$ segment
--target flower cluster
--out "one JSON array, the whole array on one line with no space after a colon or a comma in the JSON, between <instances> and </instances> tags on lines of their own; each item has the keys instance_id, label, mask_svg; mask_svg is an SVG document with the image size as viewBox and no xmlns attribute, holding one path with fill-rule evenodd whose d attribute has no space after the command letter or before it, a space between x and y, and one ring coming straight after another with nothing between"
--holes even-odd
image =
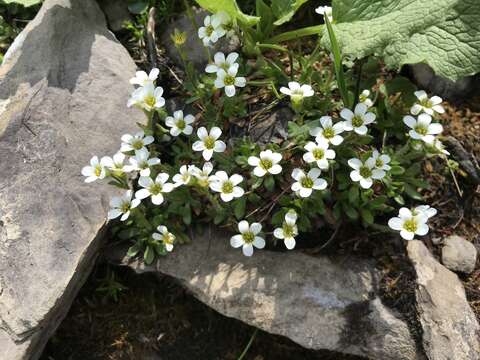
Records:
<instances>
[{"instance_id":1,"label":"flower cluster","mask_svg":"<svg viewBox=\"0 0 480 360\"><path fill-rule=\"evenodd\" d=\"M419 102L407 104L411 114L404 117L402 122L409 128L407 139L403 128L394 134L396 143L388 144L388 137L398 123L389 126L377 102L382 95L376 89L364 89L353 102L325 101L319 106L321 89L315 77L294 76L294 60L288 76L273 77L254 85L265 84L275 97L261 94L272 101L260 114L279 104L290 105L293 110L285 141L259 144L247 136L240 138L232 136L231 117L244 118L246 96L238 96L238 89L247 87L247 78L237 74L246 74L252 86L259 73L241 61L239 53L216 52L201 76L193 76L185 87L189 93L188 104L195 102L194 111L178 110L169 115L164 108L163 88L156 85L160 70L140 71L129 81L135 88L126 106L141 109L148 121L137 133L122 135L119 151L111 157L91 157L90 164L81 170L86 182L105 181L124 189L123 195L111 199L108 218L120 220L138 242L128 252L133 257L142 247L146 262L153 259L152 251L160 256L172 251L175 244L187 242L193 217L204 223L212 223L239 231L229 240L232 247L242 249L244 256L251 256L255 249L264 249L270 236L274 243L280 242L289 250L294 249L301 233L318 230L319 218L327 212L335 221L352 220L367 226L375 224L375 216L391 211L393 201L400 205L399 215L388 220L388 226L406 240L429 233L428 221L437 212L426 204L408 210L403 194L419 197L416 189L420 188L418 159L426 155L448 154L438 138L443 129L440 123L434 121L434 116L444 111L439 97L429 97L422 91L414 92ZM222 37L233 32L235 22L224 12L207 16L197 34L206 47L210 47ZM331 18L331 8L321 7L316 11ZM270 73L281 71L275 62ZM328 83L324 88L332 90L336 88ZM219 96L219 88L226 94Z\"/></svg>"}]
</instances>

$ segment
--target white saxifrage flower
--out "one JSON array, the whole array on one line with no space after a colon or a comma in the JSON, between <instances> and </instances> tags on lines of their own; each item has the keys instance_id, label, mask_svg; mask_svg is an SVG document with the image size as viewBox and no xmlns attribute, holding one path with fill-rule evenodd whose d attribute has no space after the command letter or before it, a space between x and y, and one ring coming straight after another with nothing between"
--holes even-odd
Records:
<instances>
[{"instance_id":1,"label":"white saxifrage flower","mask_svg":"<svg viewBox=\"0 0 480 360\"><path fill-rule=\"evenodd\" d=\"M286 213L285 217L285 221L283 223L281 228L275 228L273 235L279 239L283 239L286 247L290 250L294 248L296 244L295 238L298 234L298 228L296 224L297 219L297 215L295 211L291 210Z\"/></svg>"},{"instance_id":2,"label":"white saxifrage flower","mask_svg":"<svg viewBox=\"0 0 480 360\"><path fill-rule=\"evenodd\" d=\"M148 176L148 177L141 176L138 181L138 184L143 188L136 191L135 196L138 199L142 200L150 196L153 204L158 205L162 204L164 200L163 193L167 193L171 192L174 188L173 184L167 183L169 175L165 173L161 173L156 176L155 180Z\"/></svg>"},{"instance_id":3,"label":"white saxifrage flower","mask_svg":"<svg viewBox=\"0 0 480 360\"><path fill-rule=\"evenodd\" d=\"M157 227L158 234L157 232L152 233L152 238L155 240L162 242L165 247L166 251L170 252L173 250L174 244L176 237L170 232L168 230L166 226L161 225Z\"/></svg>"},{"instance_id":4,"label":"white saxifrage flower","mask_svg":"<svg viewBox=\"0 0 480 360\"><path fill-rule=\"evenodd\" d=\"M137 88L132 94L130 98L127 103L127 106L130 107L134 105L144 110L149 111L156 110L164 106L166 100L162 97L163 93L163 87L156 87L152 84L148 84L144 86Z\"/></svg>"},{"instance_id":5,"label":"white saxifrage flower","mask_svg":"<svg viewBox=\"0 0 480 360\"><path fill-rule=\"evenodd\" d=\"M349 109L345 108L341 110L340 115L345 120L343 126L346 131L353 131L360 135L365 135L368 130L367 126L375 121L376 115L368 111L367 105L360 103L355 106L354 113Z\"/></svg>"},{"instance_id":6,"label":"white saxifrage flower","mask_svg":"<svg viewBox=\"0 0 480 360\"><path fill-rule=\"evenodd\" d=\"M135 77L131 78L130 80L130 84L135 85L141 86L141 87L149 85L153 85L156 80L157 80L159 73L159 69L157 68L152 68L149 74L148 74L144 71L137 71Z\"/></svg>"},{"instance_id":7,"label":"white saxifrage flower","mask_svg":"<svg viewBox=\"0 0 480 360\"><path fill-rule=\"evenodd\" d=\"M151 171L150 167L160 164L160 159L156 157L150 158L150 154L148 150L144 149L140 149L142 150L137 151L134 157L130 157L129 160L130 165L125 165L125 171L139 171L141 176L147 177L150 176Z\"/></svg>"},{"instance_id":8,"label":"white saxifrage flower","mask_svg":"<svg viewBox=\"0 0 480 360\"><path fill-rule=\"evenodd\" d=\"M281 165L277 164L282 160L282 155L279 153L273 152L270 150L260 151L259 157L253 156L248 157L248 164L254 167L253 174L258 177L263 177L268 173L274 175L281 173L282 169Z\"/></svg>"},{"instance_id":9,"label":"white saxifrage flower","mask_svg":"<svg viewBox=\"0 0 480 360\"><path fill-rule=\"evenodd\" d=\"M154 136L145 136L144 132L145 131L141 130L134 135L126 134L121 137L122 142L120 150L122 152L136 151L143 150L147 150L146 146L154 142Z\"/></svg>"},{"instance_id":10,"label":"white saxifrage flower","mask_svg":"<svg viewBox=\"0 0 480 360\"><path fill-rule=\"evenodd\" d=\"M243 254L246 256L253 256L254 246L258 249L263 249L265 246L265 240L261 237L259 235L263 226L259 223L252 223L251 225L246 221L244 220L239 222L238 227L240 234L235 235L231 237L230 241L231 247L237 248L242 247Z\"/></svg>"},{"instance_id":11,"label":"white saxifrage flower","mask_svg":"<svg viewBox=\"0 0 480 360\"><path fill-rule=\"evenodd\" d=\"M111 208L108 212L108 219L114 219L121 216L120 220L125 221L130 215L131 209L136 208L140 203L140 199L134 198L133 200L132 197L133 193L132 190L128 190L123 196L119 197L113 197L110 202L110 206Z\"/></svg>"},{"instance_id":12,"label":"white saxifrage flower","mask_svg":"<svg viewBox=\"0 0 480 360\"><path fill-rule=\"evenodd\" d=\"M432 117L425 113L421 113L423 114L418 115L417 119L409 115L408 115L403 118L403 122L411 129L408 133L412 139L421 140L428 144L433 144L435 139L435 135L442 133L443 129L442 125L438 123L432 123Z\"/></svg>"},{"instance_id":13,"label":"white saxifrage flower","mask_svg":"<svg viewBox=\"0 0 480 360\"><path fill-rule=\"evenodd\" d=\"M173 136L177 136L181 134L190 135L192 134L193 128L190 124L191 124L195 121L195 117L193 115L189 114L185 116L184 115L182 110L178 110L173 113L173 117L171 116L166 117L165 122L166 126L170 128L170 134Z\"/></svg>"},{"instance_id":14,"label":"white saxifrage flower","mask_svg":"<svg viewBox=\"0 0 480 360\"><path fill-rule=\"evenodd\" d=\"M92 182L98 179L103 179L107 176L106 167L109 163L106 157L102 158L99 162L98 156L93 156L90 161L90 165L83 167L81 171L82 175L86 177L85 182L88 183Z\"/></svg>"},{"instance_id":15,"label":"white saxifrage flower","mask_svg":"<svg viewBox=\"0 0 480 360\"><path fill-rule=\"evenodd\" d=\"M226 58L225 54L221 52L217 52L214 56L214 63L210 64L207 65L205 71L208 73L216 73L220 70L222 69L226 71L231 67L237 67L237 71L239 66L236 62L239 56L239 54L235 52L230 53Z\"/></svg>"},{"instance_id":16,"label":"white saxifrage flower","mask_svg":"<svg viewBox=\"0 0 480 360\"><path fill-rule=\"evenodd\" d=\"M370 188L373 184L373 180L378 180L382 179L385 175L385 171L375 168L375 160L372 158L367 159L364 164L360 159L353 158L348 161L348 165L354 170L350 172L350 178L355 182L359 182L361 187L365 189Z\"/></svg>"},{"instance_id":17,"label":"white saxifrage flower","mask_svg":"<svg viewBox=\"0 0 480 360\"><path fill-rule=\"evenodd\" d=\"M391 218L388 222L388 226L394 230L399 231L402 238L406 240L413 240L416 235L422 236L427 234L429 230L427 223L428 219L423 213L415 214L408 208L402 207L399 211L398 217Z\"/></svg>"},{"instance_id":18,"label":"white saxifrage flower","mask_svg":"<svg viewBox=\"0 0 480 360\"><path fill-rule=\"evenodd\" d=\"M362 103L369 107L373 106L373 102L369 97L371 93L370 90L366 89L362 91L359 96L359 103Z\"/></svg>"},{"instance_id":19,"label":"white saxifrage flower","mask_svg":"<svg viewBox=\"0 0 480 360\"><path fill-rule=\"evenodd\" d=\"M200 186L204 186L205 187L209 186L210 182L209 178L211 173L213 170L213 166L211 162L205 162L203 165L202 169L197 168L199 167L194 166L192 169L192 173L193 175L197 180Z\"/></svg>"},{"instance_id":20,"label":"white saxifrage flower","mask_svg":"<svg viewBox=\"0 0 480 360\"><path fill-rule=\"evenodd\" d=\"M211 15L213 16L206 16L204 20L204 25L198 29L198 34L199 38L203 41L204 46L209 46L217 42L219 38L223 37L226 33L226 32L222 25L222 17Z\"/></svg>"},{"instance_id":21,"label":"white saxifrage flower","mask_svg":"<svg viewBox=\"0 0 480 360\"><path fill-rule=\"evenodd\" d=\"M445 112L445 111L442 105L441 106L442 100L439 96L433 96L429 99L426 92L422 90L418 91L415 91L415 95L420 102L414 104L411 108L410 111L413 115L417 115L423 112L429 115L433 115L435 112L441 114Z\"/></svg>"},{"instance_id":22,"label":"white saxifrage flower","mask_svg":"<svg viewBox=\"0 0 480 360\"><path fill-rule=\"evenodd\" d=\"M437 210L429 205L419 205L413 209L412 214L416 216L419 215L426 217L428 219L429 219L437 214Z\"/></svg>"},{"instance_id":23,"label":"white saxifrage flower","mask_svg":"<svg viewBox=\"0 0 480 360\"><path fill-rule=\"evenodd\" d=\"M192 165L182 165L179 170L179 173L174 175L172 179L174 182L174 186L177 187L184 185L188 185L193 176L194 168Z\"/></svg>"},{"instance_id":24,"label":"white saxifrage flower","mask_svg":"<svg viewBox=\"0 0 480 360\"><path fill-rule=\"evenodd\" d=\"M106 167L112 172L116 174L120 174L126 172L124 168L124 163L126 156L121 152L117 152L117 153L113 155L113 158L109 157L105 157L101 159L103 160L105 167Z\"/></svg>"},{"instance_id":25,"label":"white saxifrage flower","mask_svg":"<svg viewBox=\"0 0 480 360\"><path fill-rule=\"evenodd\" d=\"M303 156L303 160L308 163L315 162L319 169L323 170L328 169L329 165L329 160L334 159L336 155L334 150L329 149L329 143L325 140L322 139L319 143L312 142L308 142L304 147L307 152Z\"/></svg>"},{"instance_id":26,"label":"white saxifrage flower","mask_svg":"<svg viewBox=\"0 0 480 360\"><path fill-rule=\"evenodd\" d=\"M311 169L307 174L302 170L296 167L292 172L292 178L297 181L292 184L291 189L301 197L305 198L310 196L314 190L325 190L328 184L326 180L319 177L321 173L321 169L315 168Z\"/></svg>"},{"instance_id":27,"label":"white saxifrage flower","mask_svg":"<svg viewBox=\"0 0 480 360\"><path fill-rule=\"evenodd\" d=\"M332 118L329 116L322 116L320 119L321 128L320 126L310 130L310 135L315 137L316 142L321 142L323 139L336 146L343 142L343 138L340 134L344 131L343 122L338 122L340 123L333 124Z\"/></svg>"},{"instance_id":28,"label":"white saxifrage flower","mask_svg":"<svg viewBox=\"0 0 480 360\"><path fill-rule=\"evenodd\" d=\"M330 22L334 21L333 20L332 11L332 7L328 6L320 6L315 9L315 11L316 13L324 16L327 16Z\"/></svg>"},{"instance_id":29,"label":"white saxifrage flower","mask_svg":"<svg viewBox=\"0 0 480 360\"><path fill-rule=\"evenodd\" d=\"M228 202L234 199L234 198L238 198L244 195L244 190L240 187L236 185L240 184L243 180L243 177L241 175L235 174L229 177L225 171L218 171L213 175L209 177L210 184L210 188L212 191L219 192L221 198L224 202Z\"/></svg>"},{"instance_id":30,"label":"white saxifrage flower","mask_svg":"<svg viewBox=\"0 0 480 360\"><path fill-rule=\"evenodd\" d=\"M282 87L280 88L280 92L291 97L292 102L302 102L305 97L310 97L314 95L314 91L312 87L310 85L304 84L303 85L298 83L299 82L292 81L288 83L288 88L286 87Z\"/></svg>"},{"instance_id":31,"label":"white saxifrage flower","mask_svg":"<svg viewBox=\"0 0 480 360\"><path fill-rule=\"evenodd\" d=\"M246 87L246 81L245 77L237 77L238 67L234 65L230 67L226 70L222 69L218 70L216 79L213 85L218 89L225 88L225 93L227 97L233 97L236 92L236 87Z\"/></svg>"},{"instance_id":32,"label":"white saxifrage flower","mask_svg":"<svg viewBox=\"0 0 480 360\"><path fill-rule=\"evenodd\" d=\"M209 133L205 127L202 127L197 130L197 135L200 140L195 142L192 146L193 151L201 151L203 157L207 162L211 159L214 152L224 152L226 148L226 144L222 141L218 140L222 133L221 129L217 127L212 127Z\"/></svg>"},{"instance_id":33,"label":"white saxifrage flower","mask_svg":"<svg viewBox=\"0 0 480 360\"><path fill-rule=\"evenodd\" d=\"M235 32L233 27L233 23L231 18L228 14L228 13L224 11L221 11L214 14L213 17L220 21L220 27L221 27L225 30L226 34L227 37L231 37Z\"/></svg>"},{"instance_id":34,"label":"white saxifrage flower","mask_svg":"<svg viewBox=\"0 0 480 360\"><path fill-rule=\"evenodd\" d=\"M377 149L373 150L371 158L374 160L375 164L375 168L378 169L386 171L390 170L391 168L389 164L391 160L390 156L389 156L385 154L380 154Z\"/></svg>"},{"instance_id":35,"label":"white saxifrage flower","mask_svg":"<svg viewBox=\"0 0 480 360\"><path fill-rule=\"evenodd\" d=\"M435 138L433 143L432 145L434 150L445 155L450 155L449 151L446 150L444 144L439 140Z\"/></svg>"}]
</instances>

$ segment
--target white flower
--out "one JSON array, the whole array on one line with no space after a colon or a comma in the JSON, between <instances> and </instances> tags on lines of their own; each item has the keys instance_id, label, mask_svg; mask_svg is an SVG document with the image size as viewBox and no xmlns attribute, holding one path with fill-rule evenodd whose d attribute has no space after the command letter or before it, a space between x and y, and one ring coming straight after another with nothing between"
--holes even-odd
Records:
<instances>
[{"instance_id":1,"label":"white flower","mask_svg":"<svg viewBox=\"0 0 480 360\"><path fill-rule=\"evenodd\" d=\"M205 71L208 73L216 73L221 69L225 70L227 72L230 67L236 67L238 71L238 66L239 66L236 62L236 61L239 56L239 54L235 52L230 53L226 58L225 54L221 52L217 52L214 56L214 63L212 64L208 64L206 67Z\"/></svg>"},{"instance_id":2,"label":"white flower","mask_svg":"<svg viewBox=\"0 0 480 360\"><path fill-rule=\"evenodd\" d=\"M402 207L399 211L398 217L392 217L388 222L388 226L394 230L399 231L402 238L406 240L413 240L414 236L417 235L422 236L428 234L429 228L426 223L429 218L421 214L414 215L408 208Z\"/></svg>"},{"instance_id":3,"label":"white flower","mask_svg":"<svg viewBox=\"0 0 480 360\"><path fill-rule=\"evenodd\" d=\"M294 248L296 244L295 238L298 234L298 229L296 223L297 219L297 215L295 211L291 210L286 213L285 217L285 221L283 223L281 228L275 228L273 235L279 239L283 239L286 247L290 250Z\"/></svg>"},{"instance_id":4,"label":"white flower","mask_svg":"<svg viewBox=\"0 0 480 360\"><path fill-rule=\"evenodd\" d=\"M332 11L332 7L328 6L320 6L315 9L315 11L316 13L324 16L327 16L330 22L334 21L333 20Z\"/></svg>"},{"instance_id":5,"label":"white flower","mask_svg":"<svg viewBox=\"0 0 480 360\"><path fill-rule=\"evenodd\" d=\"M253 171L253 174L258 177L263 177L268 173L274 175L278 174L282 171L282 167L278 164L282 159L282 155L279 153L273 152L270 150L260 151L259 157L253 156L248 157L248 164L255 167Z\"/></svg>"},{"instance_id":6,"label":"white flower","mask_svg":"<svg viewBox=\"0 0 480 360\"><path fill-rule=\"evenodd\" d=\"M360 159L353 158L348 161L348 165L354 169L350 174L351 179L355 182L359 182L361 187L365 189L370 188L373 184L373 179L382 179L385 175L385 171L375 168L375 160L372 158L367 159L364 164Z\"/></svg>"},{"instance_id":7,"label":"white flower","mask_svg":"<svg viewBox=\"0 0 480 360\"><path fill-rule=\"evenodd\" d=\"M307 152L303 156L303 160L308 163L316 162L319 169L323 170L328 169L329 165L328 161L334 159L336 155L334 150L328 148L329 144L327 141L322 139L320 142L316 143L312 142L308 142L304 147Z\"/></svg>"},{"instance_id":8,"label":"white flower","mask_svg":"<svg viewBox=\"0 0 480 360\"><path fill-rule=\"evenodd\" d=\"M324 190L327 186L327 181L324 179L319 177L321 173L320 169L316 168L311 169L306 175L304 171L296 167L292 172L292 178L297 181L292 184L291 189L301 197L308 197L312 194L313 190Z\"/></svg>"},{"instance_id":9,"label":"white flower","mask_svg":"<svg viewBox=\"0 0 480 360\"><path fill-rule=\"evenodd\" d=\"M369 97L371 93L370 90L366 89L362 91L362 92L359 96L359 103L362 103L369 107L373 106L373 102Z\"/></svg>"},{"instance_id":10,"label":"white flower","mask_svg":"<svg viewBox=\"0 0 480 360\"><path fill-rule=\"evenodd\" d=\"M310 85L302 84L304 85L302 85L297 82L292 81L288 83L288 88L286 87L281 87L280 90L283 94L290 96L293 102L301 102L305 97L309 97L314 95L314 91Z\"/></svg>"},{"instance_id":11,"label":"white flower","mask_svg":"<svg viewBox=\"0 0 480 360\"><path fill-rule=\"evenodd\" d=\"M125 165L125 171L140 171L140 176L149 177L151 172L150 167L160 163L160 159L155 157L153 158L149 158L150 154L148 150L144 149L140 149L142 150L137 151L134 157L129 158L130 165Z\"/></svg>"},{"instance_id":12,"label":"white flower","mask_svg":"<svg viewBox=\"0 0 480 360\"><path fill-rule=\"evenodd\" d=\"M197 135L200 140L195 142L192 146L193 151L202 151L202 155L205 160L208 161L211 159L214 152L224 152L226 148L226 144L222 141L217 139L221 136L222 132L220 128L216 127L212 127L209 133L204 126L197 130Z\"/></svg>"},{"instance_id":13,"label":"white flower","mask_svg":"<svg viewBox=\"0 0 480 360\"><path fill-rule=\"evenodd\" d=\"M230 242L231 246L235 248L242 247L243 254L246 256L253 256L253 247L256 247L258 249L263 249L265 246L265 240L261 237L257 235L261 232L262 226L260 223L252 223L251 225L246 221L244 220L239 222L238 227L240 234L235 235L231 237Z\"/></svg>"},{"instance_id":14,"label":"white flower","mask_svg":"<svg viewBox=\"0 0 480 360\"><path fill-rule=\"evenodd\" d=\"M222 25L222 18L218 16L206 16L204 20L204 26L199 28L198 33L199 38L203 41L204 46L209 46L213 43L216 43L218 40L220 38L226 34L226 32Z\"/></svg>"},{"instance_id":15,"label":"white flower","mask_svg":"<svg viewBox=\"0 0 480 360\"><path fill-rule=\"evenodd\" d=\"M228 202L236 198L243 196L244 190L240 187L236 185L240 184L243 180L243 177L241 175L235 174L229 177L225 171L218 171L209 178L211 191L212 190L220 193L220 197L224 202Z\"/></svg>"},{"instance_id":16,"label":"white flower","mask_svg":"<svg viewBox=\"0 0 480 360\"><path fill-rule=\"evenodd\" d=\"M237 77L238 66L233 66L229 67L227 71L223 69L218 70L216 79L214 85L217 89L225 88L225 93L227 97L233 97L236 92L235 87L246 87L246 81L245 77Z\"/></svg>"},{"instance_id":17,"label":"white flower","mask_svg":"<svg viewBox=\"0 0 480 360\"><path fill-rule=\"evenodd\" d=\"M436 138L435 137L433 144L432 144L435 151L436 151L445 155L450 155L449 151L446 150L444 145L441 141Z\"/></svg>"},{"instance_id":18,"label":"white flower","mask_svg":"<svg viewBox=\"0 0 480 360\"><path fill-rule=\"evenodd\" d=\"M354 131L360 135L365 135L368 130L367 125L374 122L376 117L373 113L367 111L367 105L360 103L356 105L354 112L349 109L345 108L340 111L340 116L347 121L344 122L344 130L349 131Z\"/></svg>"},{"instance_id":19,"label":"white flower","mask_svg":"<svg viewBox=\"0 0 480 360\"><path fill-rule=\"evenodd\" d=\"M435 139L435 135L440 134L443 130L442 124L436 123L432 123L432 117L425 113L421 113L416 120L413 116L408 115L403 118L403 122L409 127L410 127L409 134L411 138L417 140L421 140L428 144L433 144Z\"/></svg>"},{"instance_id":20,"label":"white flower","mask_svg":"<svg viewBox=\"0 0 480 360\"><path fill-rule=\"evenodd\" d=\"M170 129L170 134L173 136L177 136L181 134L190 135L192 134L193 128L190 124L191 124L195 121L195 117L189 114L184 116L182 109L174 112L173 117L169 116L165 118L165 123Z\"/></svg>"},{"instance_id":21,"label":"white flower","mask_svg":"<svg viewBox=\"0 0 480 360\"><path fill-rule=\"evenodd\" d=\"M81 171L82 175L86 177L85 182L88 183L92 182L98 179L104 179L107 175L105 167L107 166L108 162L107 157L103 157L99 162L98 156L93 156L90 161L90 165L83 167Z\"/></svg>"},{"instance_id":22,"label":"white flower","mask_svg":"<svg viewBox=\"0 0 480 360\"><path fill-rule=\"evenodd\" d=\"M142 87L144 86L151 85L157 80L159 73L159 69L157 68L153 68L148 75L145 71L137 71L135 77L131 78L130 80L130 84L134 85L138 85Z\"/></svg>"},{"instance_id":23,"label":"white flower","mask_svg":"<svg viewBox=\"0 0 480 360\"><path fill-rule=\"evenodd\" d=\"M165 103L165 99L162 97L163 91L163 87L156 87L152 84L148 84L144 86L137 88L132 94L130 98L127 103L127 106L130 107L134 105L138 107L147 111L151 111L163 107Z\"/></svg>"},{"instance_id":24,"label":"white flower","mask_svg":"<svg viewBox=\"0 0 480 360\"><path fill-rule=\"evenodd\" d=\"M320 119L321 127L317 127L310 130L310 135L315 137L316 142L321 142L323 139L336 146L343 142L343 137L339 135L344 131L343 122L340 122L333 125L332 118L329 116L322 116Z\"/></svg>"},{"instance_id":25,"label":"white flower","mask_svg":"<svg viewBox=\"0 0 480 360\"><path fill-rule=\"evenodd\" d=\"M151 200L153 204L158 205L162 204L164 200L163 193L167 193L171 192L174 188L173 184L167 183L169 175L165 173L161 173L156 176L155 181L148 176L140 176L138 183L143 189L136 191L135 197L141 200L151 196Z\"/></svg>"},{"instance_id":26,"label":"white flower","mask_svg":"<svg viewBox=\"0 0 480 360\"><path fill-rule=\"evenodd\" d=\"M389 156L385 154L380 154L375 148L372 153L371 160L372 158L375 164L375 168L378 169L386 171L390 170L391 168L388 164L391 160L390 156Z\"/></svg>"},{"instance_id":27,"label":"white flower","mask_svg":"<svg viewBox=\"0 0 480 360\"><path fill-rule=\"evenodd\" d=\"M136 151L143 150L147 150L146 146L150 144L154 141L154 136L145 136L144 132L143 130L138 132L134 135L126 134L121 137L122 142L120 150L122 152Z\"/></svg>"},{"instance_id":28,"label":"white flower","mask_svg":"<svg viewBox=\"0 0 480 360\"><path fill-rule=\"evenodd\" d=\"M117 152L117 153L113 155L113 158L109 157L105 157L101 159L103 160L105 166L111 171L115 173L121 173L126 172L124 168L124 161L126 157L122 152Z\"/></svg>"},{"instance_id":29,"label":"white flower","mask_svg":"<svg viewBox=\"0 0 480 360\"><path fill-rule=\"evenodd\" d=\"M410 110L413 115L419 115L422 111L427 114L432 115L436 112L441 114L445 112L445 111L442 105L441 106L442 100L439 96L432 96L430 99L425 91L421 90L422 91L415 91L415 95L420 102L414 104Z\"/></svg>"},{"instance_id":30,"label":"white flower","mask_svg":"<svg viewBox=\"0 0 480 360\"><path fill-rule=\"evenodd\" d=\"M111 208L108 213L108 219L115 219L121 215L120 221L125 221L129 217L131 209L136 208L140 204L140 200L136 198L132 199L133 194L132 190L128 190L122 197L113 197L110 202L110 206Z\"/></svg>"},{"instance_id":31,"label":"white flower","mask_svg":"<svg viewBox=\"0 0 480 360\"><path fill-rule=\"evenodd\" d=\"M235 33L232 24L233 26L231 18L228 14L228 13L224 11L220 11L220 12L214 14L213 17L216 21L220 21L220 25L218 25L226 31L226 37L230 37Z\"/></svg>"},{"instance_id":32,"label":"white flower","mask_svg":"<svg viewBox=\"0 0 480 360\"><path fill-rule=\"evenodd\" d=\"M166 250L170 252L173 250L175 239L176 238L173 234L169 232L166 226L161 225L157 227L158 233L154 232L151 237L155 240L161 241L164 245Z\"/></svg>"},{"instance_id":33,"label":"white flower","mask_svg":"<svg viewBox=\"0 0 480 360\"><path fill-rule=\"evenodd\" d=\"M437 214L437 210L429 205L420 205L416 207L415 207L413 211L412 212L413 215L417 216L419 215L427 218L428 219L429 219Z\"/></svg>"},{"instance_id":34,"label":"white flower","mask_svg":"<svg viewBox=\"0 0 480 360\"><path fill-rule=\"evenodd\" d=\"M175 187L178 187L182 185L188 185L192 177L194 168L192 165L182 165L180 168L179 173L173 176L173 180L175 184Z\"/></svg>"},{"instance_id":35,"label":"white flower","mask_svg":"<svg viewBox=\"0 0 480 360\"><path fill-rule=\"evenodd\" d=\"M193 176L197 179L199 184L204 187L209 186L210 181L209 178L210 174L213 170L213 166L211 162L205 162L201 170L197 167L193 165L192 172Z\"/></svg>"}]
</instances>

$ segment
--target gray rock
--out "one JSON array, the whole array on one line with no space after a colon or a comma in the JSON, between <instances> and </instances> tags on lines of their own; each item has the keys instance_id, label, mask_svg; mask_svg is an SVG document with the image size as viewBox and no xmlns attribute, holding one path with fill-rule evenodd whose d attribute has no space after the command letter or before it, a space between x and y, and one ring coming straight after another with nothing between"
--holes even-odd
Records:
<instances>
[{"instance_id":1,"label":"gray rock","mask_svg":"<svg viewBox=\"0 0 480 360\"><path fill-rule=\"evenodd\" d=\"M377 294L380 274L370 261L352 258L332 260L326 257L312 257L297 251L283 253L257 250L252 258L245 258L240 251L229 246L229 235L214 233L194 237L191 244L178 247L173 253L159 260L155 265L145 266L143 262L124 259L125 249L109 250L106 255L114 262L129 266L139 273L150 272L171 276L177 279L200 300L217 311L229 317L233 317L268 332L285 336L306 348L315 349L325 349L377 359L421 359L406 323L392 310L383 305Z\"/></svg>"},{"instance_id":2,"label":"gray rock","mask_svg":"<svg viewBox=\"0 0 480 360\"><path fill-rule=\"evenodd\" d=\"M167 55L176 66L183 68L183 62L177 49L174 45L170 36L174 33L175 29L187 33L187 40L183 47L186 58L192 63L197 70L203 72L208 62L208 53L202 42L197 35L198 31L186 13L177 18L173 23L169 24L167 30L163 32L160 38L160 42L164 47ZM236 51L240 48L240 40L236 35L231 38L224 36L212 47L209 48L212 58L217 51L221 51L227 54L231 52ZM195 23L199 27L203 26L204 17L210 14L203 10L192 9L194 16Z\"/></svg>"},{"instance_id":3,"label":"gray rock","mask_svg":"<svg viewBox=\"0 0 480 360\"><path fill-rule=\"evenodd\" d=\"M411 70L413 78L419 87L450 101L458 101L463 102L468 97L472 95L477 88L479 77L479 75L471 76L459 79L455 82L449 79L444 78L435 74L433 70L426 64L421 63L409 66Z\"/></svg>"},{"instance_id":4,"label":"gray rock","mask_svg":"<svg viewBox=\"0 0 480 360\"><path fill-rule=\"evenodd\" d=\"M116 32L122 30L124 23L132 19L131 14L128 9L128 2L123 0L97 0L104 13L107 19L108 25L111 30Z\"/></svg>"},{"instance_id":5,"label":"gray rock","mask_svg":"<svg viewBox=\"0 0 480 360\"><path fill-rule=\"evenodd\" d=\"M477 250L472 243L459 236L453 235L444 239L444 245L442 249L442 263L451 270L470 274L475 268L477 256Z\"/></svg>"},{"instance_id":6,"label":"gray rock","mask_svg":"<svg viewBox=\"0 0 480 360\"><path fill-rule=\"evenodd\" d=\"M407 246L408 254L414 266L417 276L416 302L420 320L423 330L423 346L429 360L480 360L480 327L471 308L466 300L465 291L457 275L452 272L436 261L436 260L422 242L416 241L409 241Z\"/></svg>"},{"instance_id":7,"label":"gray rock","mask_svg":"<svg viewBox=\"0 0 480 360\"><path fill-rule=\"evenodd\" d=\"M253 141L264 145L270 143L281 143L288 138L288 122L292 120L294 116L293 111L287 107L282 107L272 112L267 118L266 118L256 122L249 131L251 137Z\"/></svg>"},{"instance_id":8,"label":"gray rock","mask_svg":"<svg viewBox=\"0 0 480 360\"><path fill-rule=\"evenodd\" d=\"M126 109L125 103L130 90L128 80L136 68L127 51L119 44L108 30L102 12L94 0L46 0L36 17L16 39L0 69L0 335L0 359L38 359L45 343L69 309L72 301L95 260L105 222L109 197L117 191L105 184L84 184L80 171L93 155L111 155L118 150L120 135L135 129L135 112Z\"/></svg>"}]
</instances>

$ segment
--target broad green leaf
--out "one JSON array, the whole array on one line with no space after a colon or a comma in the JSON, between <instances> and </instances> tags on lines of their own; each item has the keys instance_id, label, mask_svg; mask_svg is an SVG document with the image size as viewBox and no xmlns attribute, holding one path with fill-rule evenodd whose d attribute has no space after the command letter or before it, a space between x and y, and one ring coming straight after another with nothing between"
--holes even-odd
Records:
<instances>
[{"instance_id":1,"label":"broad green leaf","mask_svg":"<svg viewBox=\"0 0 480 360\"><path fill-rule=\"evenodd\" d=\"M286 22L287 22L292 18L295 13L302 5L309 0L272 0L271 7L273 13L277 19L274 23L274 25L281 25Z\"/></svg>"},{"instance_id":2,"label":"broad green leaf","mask_svg":"<svg viewBox=\"0 0 480 360\"><path fill-rule=\"evenodd\" d=\"M230 15L231 17L236 19L242 23L249 26L254 25L261 19L259 17L247 15L242 12L238 6L236 0L195 0L201 7L213 13L224 11Z\"/></svg>"},{"instance_id":3,"label":"broad green leaf","mask_svg":"<svg viewBox=\"0 0 480 360\"><path fill-rule=\"evenodd\" d=\"M29 7L38 4L42 2L42 0L3 0L4 3L9 4L19 4L24 6L25 7Z\"/></svg>"},{"instance_id":4,"label":"broad green leaf","mask_svg":"<svg viewBox=\"0 0 480 360\"><path fill-rule=\"evenodd\" d=\"M399 69L403 64L426 63L438 74L453 80L480 72L480 40L480 0L377 0L373 1L357 0L333 0L333 5L335 24L335 32L342 54L360 58L374 54L383 57L388 68ZM324 36L322 41L328 45L328 37Z\"/></svg>"}]
</instances>

